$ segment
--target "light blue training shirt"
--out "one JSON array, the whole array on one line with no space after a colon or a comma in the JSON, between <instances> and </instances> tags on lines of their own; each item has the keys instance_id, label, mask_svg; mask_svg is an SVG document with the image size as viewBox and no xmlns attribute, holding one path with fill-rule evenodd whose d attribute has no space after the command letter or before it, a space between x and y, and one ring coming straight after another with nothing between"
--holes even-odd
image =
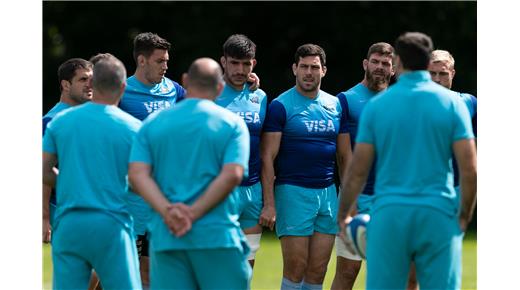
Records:
<instances>
[{"instance_id":1,"label":"light blue training shirt","mask_svg":"<svg viewBox=\"0 0 520 290\"><path fill-rule=\"evenodd\" d=\"M154 112L171 107L184 98L185 92L184 88L174 81L163 76L161 83L150 86L144 84L138 80L134 75L127 79L127 86L120 102L119 107L123 110L140 120L145 120L148 116ZM147 229L147 225L151 216L151 208L143 199L130 188L130 194L127 200L131 214L134 216L134 225L136 235L144 235Z\"/></svg>"},{"instance_id":2,"label":"light blue training shirt","mask_svg":"<svg viewBox=\"0 0 520 290\"><path fill-rule=\"evenodd\" d=\"M347 126L350 136L351 148L354 150L360 117L367 102L371 99L378 93L369 89L361 83L358 83L357 85L346 91L338 94L337 96L341 103L348 113L347 116ZM375 176L374 167L372 167L370 171L362 193L368 195L373 195L374 191Z\"/></svg>"},{"instance_id":3,"label":"light blue training shirt","mask_svg":"<svg viewBox=\"0 0 520 290\"><path fill-rule=\"evenodd\" d=\"M451 215L456 214L459 207L454 188L453 172L451 168L452 144L458 140L474 138L471 127L470 116L465 104L453 92L433 82L428 71L405 72L400 76L397 83L368 102L361 117L356 142L372 144L377 155L374 211L386 204L413 204L433 207Z\"/></svg>"},{"instance_id":4,"label":"light blue training shirt","mask_svg":"<svg viewBox=\"0 0 520 290\"><path fill-rule=\"evenodd\" d=\"M132 148L130 162L142 162L150 165L153 169L153 177L163 193L171 203L182 202L186 204L192 204L205 192L209 185L220 173L224 165L234 163L244 167L244 175L248 173L249 143L249 135L246 124L240 117L208 100L189 98L184 100L173 108L156 113L146 120L138 134ZM150 222L151 246L155 251L178 249L240 248L245 245L245 237L240 229L233 194L229 196L193 224L191 229L185 236L178 238L171 233L159 214L154 211Z\"/></svg>"},{"instance_id":5,"label":"light blue training shirt","mask_svg":"<svg viewBox=\"0 0 520 290\"><path fill-rule=\"evenodd\" d=\"M57 196L57 208L54 227L57 227L61 218L69 211L77 209L85 209L101 211L115 218L127 227L132 228L132 219L128 213L125 198L127 194L127 183L128 161L133 140L140 126L141 122L115 106L88 102L64 111L56 116L48 125L43 141L43 151L57 156L60 168L56 186Z\"/></svg>"},{"instance_id":6,"label":"light blue training shirt","mask_svg":"<svg viewBox=\"0 0 520 290\"><path fill-rule=\"evenodd\" d=\"M263 124L265 119L267 103L267 97L264 91L260 89L251 92L248 87L250 85L246 83L241 91L237 91L231 86L226 84L222 93L216 98L215 103L227 109L241 117L245 122L248 128L250 135L250 145L249 170L249 178L243 180L241 184L243 186L250 186L255 184L260 181L261 162L260 155L260 140Z\"/></svg>"},{"instance_id":7,"label":"light blue training shirt","mask_svg":"<svg viewBox=\"0 0 520 290\"><path fill-rule=\"evenodd\" d=\"M127 86L119 104L120 108L140 120L144 120L148 115L156 111L171 107L175 103L183 99L185 92L184 88L177 83L163 76L161 83L150 86L144 84L138 80L135 76L132 76L127 79Z\"/></svg>"}]
</instances>

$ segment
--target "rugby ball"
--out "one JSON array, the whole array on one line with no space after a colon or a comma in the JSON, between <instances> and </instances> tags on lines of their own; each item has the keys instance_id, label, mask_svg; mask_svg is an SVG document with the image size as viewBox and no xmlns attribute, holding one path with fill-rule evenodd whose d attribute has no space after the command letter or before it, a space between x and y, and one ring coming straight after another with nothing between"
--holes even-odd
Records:
<instances>
[{"instance_id":1,"label":"rugby ball","mask_svg":"<svg viewBox=\"0 0 520 290\"><path fill-rule=\"evenodd\" d=\"M366 259L366 230L368 223L370 220L370 215L366 214L356 214L352 219L349 224L346 225L346 237L350 245L353 245L353 247L356 252L361 258Z\"/></svg>"}]
</instances>

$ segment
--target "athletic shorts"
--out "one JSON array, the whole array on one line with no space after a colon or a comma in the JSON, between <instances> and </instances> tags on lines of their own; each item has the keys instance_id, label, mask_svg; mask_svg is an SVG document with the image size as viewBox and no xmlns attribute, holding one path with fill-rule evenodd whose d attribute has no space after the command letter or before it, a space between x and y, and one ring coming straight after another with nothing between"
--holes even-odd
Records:
<instances>
[{"instance_id":1,"label":"athletic shorts","mask_svg":"<svg viewBox=\"0 0 520 290\"><path fill-rule=\"evenodd\" d=\"M142 256L148 257L149 255L149 238L148 232L147 233L146 231L144 235L137 235L136 240L136 245L139 259Z\"/></svg>"},{"instance_id":2,"label":"athletic shorts","mask_svg":"<svg viewBox=\"0 0 520 290\"><path fill-rule=\"evenodd\" d=\"M87 289L93 268L96 272L104 289L142 289L135 241L132 230L127 228L114 218L102 212L93 210L79 210L68 212L62 216L53 234L52 254L53 266L53 289Z\"/></svg>"},{"instance_id":3,"label":"athletic shorts","mask_svg":"<svg viewBox=\"0 0 520 290\"><path fill-rule=\"evenodd\" d=\"M463 234L460 229L457 215L449 215L429 206L391 204L372 209L370 222L367 228L367 289L402 289L406 287L411 260L415 262L417 276L421 289L460 289L462 269L461 264L462 244Z\"/></svg>"},{"instance_id":4,"label":"athletic shorts","mask_svg":"<svg viewBox=\"0 0 520 290\"><path fill-rule=\"evenodd\" d=\"M236 188L237 206L239 217L239 222L242 229L250 228L256 226L258 223L261 212L263 205L263 200L261 183L259 182L255 184L250 186L239 186Z\"/></svg>"},{"instance_id":5,"label":"athletic shorts","mask_svg":"<svg viewBox=\"0 0 520 290\"><path fill-rule=\"evenodd\" d=\"M338 205L335 185L333 184L326 188L317 189L301 187L287 184L275 186L276 228L277 237L288 236L311 236L315 232L334 235L338 232L337 227L337 209Z\"/></svg>"},{"instance_id":6,"label":"athletic shorts","mask_svg":"<svg viewBox=\"0 0 520 290\"><path fill-rule=\"evenodd\" d=\"M170 250L164 251L151 251L150 270L151 284L149 289L220 289L239 290L250 289L249 281L252 274L252 270L247 260L247 255L237 248L219 248L215 249Z\"/></svg>"},{"instance_id":7,"label":"athletic shorts","mask_svg":"<svg viewBox=\"0 0 520 290\"><path fill-rule=\"evenodd\" d=\"M347 248L345 244L338 235L335 238L335 243L336 255L347 259L356 261L360 261L363 259L359 255L351 253Z\"/></svg>"},{"instance_id":8,"label":"athletic shorts","mask_svg":"<svg viewBox=\"0 0 520 290\"><path fill-rule=\"evenodd\" d=\"M360 261L363 259L359 255L351 253L346 247L344 243L339 236L336 236L335 241L336 255L347 259L356 261ZM373 200L373 195L359 194L357 201L357 214L369 214L372 206Z\"/></svg>"}]
</instances>

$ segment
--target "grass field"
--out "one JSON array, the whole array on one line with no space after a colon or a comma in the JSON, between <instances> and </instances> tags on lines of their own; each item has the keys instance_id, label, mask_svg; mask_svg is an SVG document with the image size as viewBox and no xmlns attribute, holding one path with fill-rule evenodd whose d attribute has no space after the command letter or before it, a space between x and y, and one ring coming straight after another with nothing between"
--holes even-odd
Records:
<instances>
[{"instance_id":1,"label":"grass field","mask_svg":"<svg viewBox=\"0 0 520 290\"><path fill-rule=\"evenodd\" d=\"M252 285L252 290L264 290L279 289L282 275L282 262L280 245L278 239L271 233L263 235L259 252L258 252L253 276ZM469 233L465 236L463 248L463 268L462 289L477 289L477 246L476 235L473 233ZM43 277L43 283L44 289L51 289L52 274L51 253L49 245L43 245L43 266L44 270ZM336 265L335 253L334 252L329 263L328 270L324 284L324 289L330 289ZM364 263L355 285L354 289L364 289L365 279L365 269Z\"/></svg>"}]
</instances>

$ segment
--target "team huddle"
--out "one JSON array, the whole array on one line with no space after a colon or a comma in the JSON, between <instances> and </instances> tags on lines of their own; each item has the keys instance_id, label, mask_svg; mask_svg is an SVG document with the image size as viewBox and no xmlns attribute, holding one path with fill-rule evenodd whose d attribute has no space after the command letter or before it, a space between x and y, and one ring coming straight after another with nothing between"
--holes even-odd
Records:
<instances>
[{"instance_id":1,"label":"team huddle","mask_svg":"<svg viewBox=\"0 0 520 290\"><path fill-rule=\"evenodd\" d=\"M450 90L455 73L453 57L446 50L434 50L430 36L417 32L404 33L391 45L382 41L371 45L363 62L364 79L355 86L335 96L319 89L327 71L325 51L316 44L304 44L297 48L292 68L296 84L269 102L254 71L256 46L246 35L232 34L224 43L220 63L210 58L197 58L182 77L182 85L165 77L171 44L156 34L147 32L135 36L133 54L137 70L129 78L122 62L110 53L97 54L88 61L78 58L68 60L58 68L61 99L43 118L43 242L52 242L53 289L249 289L256 255L264 228L274 230L281 243L283 266L281 289L322 289L333 247L338 257L332 289L352 289L363 259L347 242L345 227L356 213L368 213L371 218L367 228L367 289L455 289L461 289L461 258L463 233L471 219L476 201L476 97ZM334 178L336 170L339 177L339 193ZM390 87L390 80L395 74L397 82Z\"/></svg>"}]
</instances>

